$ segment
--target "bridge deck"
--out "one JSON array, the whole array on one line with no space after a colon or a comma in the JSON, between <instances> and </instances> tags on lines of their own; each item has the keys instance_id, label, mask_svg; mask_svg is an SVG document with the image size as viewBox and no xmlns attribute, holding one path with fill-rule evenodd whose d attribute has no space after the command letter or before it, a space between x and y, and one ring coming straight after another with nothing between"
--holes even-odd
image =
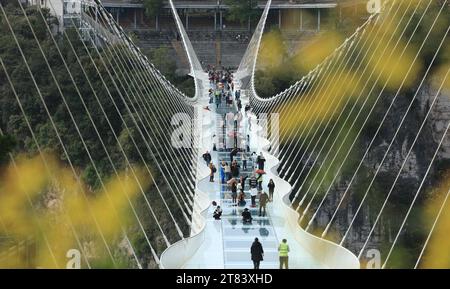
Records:
<instances>
[{"instance_id":1,"label":"bridge deck","mask_svg":"<svg viewBox=\"0 0 450 289\"><path fill-rule=\"evenodd\" d=\"M219 172L215 174L214 183L209 182L209 177L198 182L198 188L209 195L210 201L215 200L223 210L222 220L215 220L212 216L215 207L210 206L206 223L204 242L192 258L183 267L187 269L212 268L216 269L239 268L254 268L250 255L250 247L255 237L258 237L262 244L265 252L264 259L261 263L261 268L279 268L277 247L280 241L286 238L290 247L289 264L290 268L323 268L324 266L316 262L308 251L295 241L284 220L281 195L275 188L274 202L267 203L267 217L258 217L258 208L249 208L250 201L249 196L246 192L247 208L251 209L253 218L252 224L243 224L241 218L243 207L233 206L227 187L220 184ZM215 105L210 105L212 114L204 110L213 123L210 127L210 131L202 132L207 136L221 133L220 117L215 113ZM248 121L244 120L242 127L244 135L250 134L250 151L260 153L261 145L257 140L255 129L248 131ZM200 154L207 150L211 152L213 162L219 171L219 160L224 159L229 162L229 153L212 152L212 143L204 142L204 147ZM273 175L266 169L268 174L264 176L263 189L267 188L267 183ZM204 100L200 101L202 106L206 106L208 102L208 95L205 88ZM241 96L243 107L247 102L246 96ZM266 168L274 166L268 158ZM221 113L225 112L223 108L219 108ZM201 159L201 165L207 165Z\"/></svg>"}]
</instances>

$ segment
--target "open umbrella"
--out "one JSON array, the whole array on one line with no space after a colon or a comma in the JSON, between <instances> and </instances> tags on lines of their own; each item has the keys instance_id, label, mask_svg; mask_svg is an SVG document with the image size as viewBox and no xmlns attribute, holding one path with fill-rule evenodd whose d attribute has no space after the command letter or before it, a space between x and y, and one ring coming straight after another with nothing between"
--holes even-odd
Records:
<instances>
[{"instance_id":1,"label":"open umbrella","mask_svg":"<svg viewBox=\"0 0 450 289\"><path fill-rule=\"evenodd\" d=\"M233 131L229 131L231 132L228 132L228 136L231 137L236 137L237 136L237 132Z\"/></svg>"},{"instance_id":2,"label":"open umbrella","mask_svg":"<svg viewBox=\"0 0 450 289\"><path fill-rule=\"evenodd\" d=\"M258 174L259 174L263 175L261 174L266 174L266 172L264 170L258 169L254 172Z\"/></svg>"}]
</instances>

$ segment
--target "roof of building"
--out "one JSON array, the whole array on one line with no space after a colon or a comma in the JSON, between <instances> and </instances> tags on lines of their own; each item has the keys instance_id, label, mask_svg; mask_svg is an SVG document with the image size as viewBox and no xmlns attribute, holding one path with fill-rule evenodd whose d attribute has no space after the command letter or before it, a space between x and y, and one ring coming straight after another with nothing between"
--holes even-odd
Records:
<instances>
[{"instance_id":1,"label":"roof of building","mask_svg":"<svg viewBox=\"0 0 450 289\"><path fill-rule=\"evenodd\" d=\"M306 8L333 8L337 6L337 0L300 0L294 1L284 0L272 1L271 8L276 9L283 9ZM184 9L188 8L193 9L215 9L219 7L227 10L228 6L222 2L225 0L189 0L185 1L183 0L179 0L174 2L176 8ZM103 5L106 7L143 7L142 2L137 0L102 0ZM259 1L258 7L262 9L265 7L266 1ZM168 4L166 4L166 8L169 8Z\"/></svg>"}]
</instances>

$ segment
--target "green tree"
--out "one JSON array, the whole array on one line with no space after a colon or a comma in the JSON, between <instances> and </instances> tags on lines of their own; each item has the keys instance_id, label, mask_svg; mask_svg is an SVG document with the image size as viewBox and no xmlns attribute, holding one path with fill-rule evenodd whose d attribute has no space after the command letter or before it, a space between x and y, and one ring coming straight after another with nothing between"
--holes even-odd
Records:
<instances>
[{"instance_id":1,"label":"green tree","mask_svg":"<svg viewBox=\"0 0 450 289\"><path fill-rule=\"evenodd\" d=\"M8 155L16 145L16 141L12 136L6 135L0 135L0 164L6 161Z\"/></svg>"},{"instance_id":2,"label":"green tree","mask_svg":"<svg viewBox=\"0 0 450 289\"><path fill-rule=\"evenodd\" d=\"M133 120L146 111L137 107L145 104L136 99L132 99L120 101L121 95L126 96L138 93L135 84L140 84L146 73L131 63L136 57L130 57L130 65L121 65L108 50L98 47L98 54L86 48L75 29L65 30L72 46L62 33L53 35L62 55L58 51L47 30L45 20L52 28L55 22L48 9L39 10L35 7L26 7L26 12L36 34L40 45L36 42L25 18L17 7L10 5L4 5L5 12L23 49L24 56L39 89L39 93L33 82L3 15L0 15L0 56L4 64L0 66L0 104L1 110L0 127L5 136L0 137L0 162L6 162L10 151L32 155L38 154L37 145L45 152L55 156L59 161L68 165L69 158L83 182L94 193L102 190L100 180L106 182L114 176L114 169L102 146L104 145L117 171L123 171L128 161L137 166L145 164L151 168L156 167L155 161L165 161L161 154L157 154L154 160L149 150L158 153L166 140L160 126L155 125L157 120L161 123L171 121L169 116L154 115L142 134ZM168 49L162 48L148 54L154 63L167 77L171 81L185 92L194 91L193 79L188 76L177 76L175 57L170 57ZM135 203L141 205L137 212L152 244L157 244L156 249L159 255L165 248L165 244L142 196ZM158 190L162 191L172 214L180 223L184 219L181 210L171 198L168 186L160 176L161 172L156 169L152 173L157 183L143 192L152 201L160 198ZM141 264L146 267L157 267L148 248L148 238L143 238L136 224L131 222L127 227L128 235L140 254ZM171 242L177 241L179 237L175 229L170 226L172 218L163 204L157 201L152 206L166 230L165 234ZM130 266L135 263L128 264L129 256L118 242L122 239L117 237L118 243L111 248L118 267ZM110 263L103 263L99 258L92 258L92 267L110 267ZM159 104L155 95L149 95L145 102L151 108ZM155 133L153 142L145 142L147 128ZM29 124L26 121L11 87L15 89ZM75 83L69 77L62 59L65 59ZM181 155L174 154L170 166L174 166L176 161ZM108 76L108 71L123 71L126 66L126 73L118 73ZM136 112L126 110L131 103L136 107ZM182 224L182 231L188 234L189 226ZM84 101L84 107L74 85L77 86ZM142 86L143 92L151 94L158 92L149 91ZM48 60L48 66L42 55L41 47ZM6 71L11 79L11 86L6 76ZM64 100L56 85L57 83L64 96ZM106 59L105 64L101 65L101 58ZM29 128L34 132L35 140L30 133ZM122 51L118 43L115 50ZM46 104L46 110L39 94ZM55 80L50 72L50 67L53 72ZM120 144L115 141L118 135ZM82 65L87 75L83 74ZM80 60L79 65L75 52ZM88 156L85 146L90 153Z\"/></svg>"},{"instance_id":3,"label":"green tree","mask_svg":"<svg viewBox=\"0 0 450 289\"><path fill-rule=\"evenodd\" d=\"M176 67L176 63L173 57L169 57L169 52L167 48L165 47L161 47L151 51L150 56L151 61L155 66L169 81L173 82L176 76L175 77Z\"/></svg>"},{"instance_id":4,"label":"green tree","mask_svg":"<svg viewBox=\"0 0 450 289\"><path fill-rule=\"evenodd\" d=\"M251 19L251 20L258 16L258 11L256 10L257 6L257 0L225 0L225 2L229 7L228 13L226 14L225 18L230 21L239 21L241 24Z\"/></svg>"},{"instance_id":5,"label":"green tree","mask_svg":"<svg viewBox=\"0 0 450 289\"><path fill-rule=\"evenodd\" d=\"M163 0L143 0L144 10L145 8L145 14L149 17L154 17L158 15L163 6Z\"/></svg>"}]
</instances>

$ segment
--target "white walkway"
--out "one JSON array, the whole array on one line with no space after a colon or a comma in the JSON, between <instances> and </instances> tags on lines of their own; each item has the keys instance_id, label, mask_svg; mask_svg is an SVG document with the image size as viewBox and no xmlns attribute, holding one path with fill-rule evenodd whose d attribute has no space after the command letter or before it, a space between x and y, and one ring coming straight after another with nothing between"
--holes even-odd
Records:
<instances>
[{"instance_id":1,"label":"white walkway","mask_svg":"<svg viewBox=\"0 0 450 289\"><path fill-rule=\"evenodd\" d=\"M200 248L185 264L182 268L191 269L216 269L239 268L248 269L253 267L250 255L250 247L255 237L258 237L262 244L265 252L264 261L261 262L261 268L279 268L277 248L280 241L286 238L290 247L289 264L290 268L323 268L324 266L315 262L307 250L295 241L285 222L281 198L282 194L275 188L274 201L267 205L268 217L259 217L256 209L252 209L253 221L252 225L243 225L240 215L243 208L231 206L231 201L228 195L224 195L219 184L219 175L217 171L214 184L209 182L209 177L202 179L198 184L198 188L209 195L210 201L215 200L224 210L222 220L215 220L211 217L215 207L210 206L205 227L205 238ZM221 119L213 112L202 110L203 122L211 125L204 125L202 155L207 149L211 152L213 161L219 171L218 157L225 158L229 163L229 153L223 154L212 152L212 145L211 138L213 134L219 134L220 124L216 122ZM255 125L252 125L253 130L248 132L250 136L250 151L259 153L264 144L258 141L256 134ZM268 169L274 165L274 159L266 155L267 162L265 167L268 174L264 176L263 188L267 191L267 183L272 176ZM203 107L208 104L208 94L206 88L204 98L201 102ZM241 96L243 108L248 101L245 96ZM207 168L205 162L200 159L200 166L203 165L205 171ZM249 125L244 121L244 130ZM210 105L213 111L216 105ZM251 200L247 200L248 205Z\"/></svg>"}]
</instances>

